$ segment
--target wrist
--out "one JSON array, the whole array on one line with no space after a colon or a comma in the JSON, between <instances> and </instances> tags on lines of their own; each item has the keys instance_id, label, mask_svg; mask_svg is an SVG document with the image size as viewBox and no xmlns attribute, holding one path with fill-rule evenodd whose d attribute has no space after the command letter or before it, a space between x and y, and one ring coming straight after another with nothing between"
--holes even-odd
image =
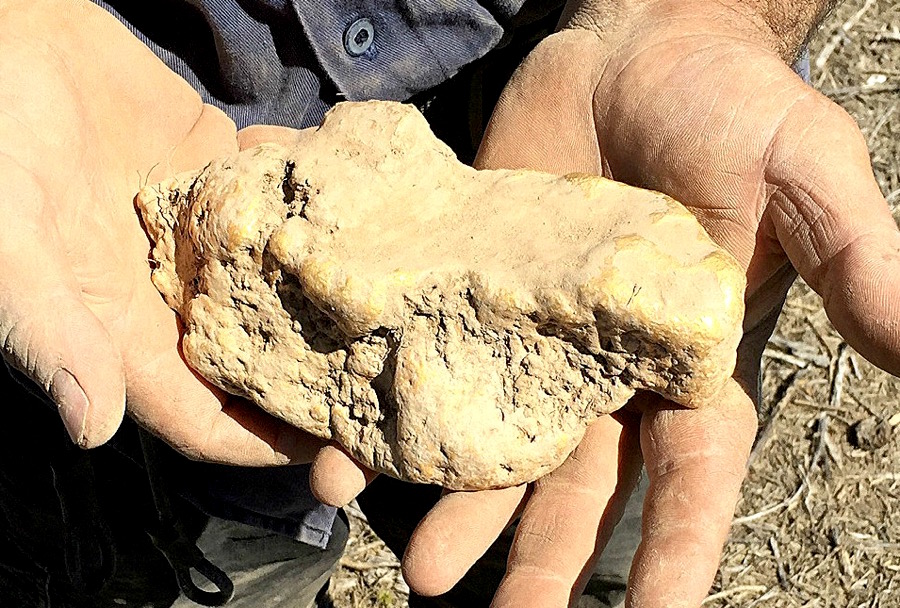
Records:
<instances>
[{"instance_id":1,"label":"wrist","mask_svg":"<svg viewBox=\"0 0 900 608\"><path fill-rule=\"evenodd\" d=\"M709 35L732 38L739 43L750 43L779 55L785 62L792 63L813 29L835 0L580 0L570 3L569 10L564 14L561 24L562 29L579 29L592 31L607 46L614 46L648 36L665 38Z\"/></svg>"}]
</instances>

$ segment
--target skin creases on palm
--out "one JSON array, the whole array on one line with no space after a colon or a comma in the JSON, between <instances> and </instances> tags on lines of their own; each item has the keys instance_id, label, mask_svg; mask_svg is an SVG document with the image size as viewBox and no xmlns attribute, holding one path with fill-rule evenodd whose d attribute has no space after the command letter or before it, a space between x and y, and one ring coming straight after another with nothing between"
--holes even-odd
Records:
<instances>
[{"instance_id":1,"label":"skin creases on palm","mask_svg":"<svg viewBox=\"0 0 900 608\"><path fill-rule=\"evenodd\" d=\"M420 525L406 555L404 572L413 587L432 592L449 587L517 511L522 514L508 569L493 606L566 605L576 600L629 492L635 465L643 459L651 485L644 503L643 540L632 566L628 605L647 607L699 604L709 588L731 520L757 424L754 402L761 352L797 270L823 297L827 312L839 330L863 355L893 373L900 371L898 324L898 233L872 175L865 143L852 119L831 102L805 85L774 53L737 31L717 38L721 25L710 25L705 35L640 23L623 42L607 45L591 32L565 31L540 44L508 86L493 116L477 161L481 166L591 172L670 194L690 208L714 239L733 254L747 271L745 332L734 386L715 406L687 412L653 399L640 405L641 418L599 419L566 465L535 483L533 492L445 496ZM490 523L461 539L445 531L459 524L463 502L470 512L480 509ZM571 56L603 58L598 64L565 62ZM434 547L442 547L443 568L430 561ZM521 133L535 134L524 145Z\"/></svg>"},{"instance_id":2,"label":"skin creases on palm","mask_svg":"<svg viewBox=\"0 0 900 608\"><path fill-rule=\"evenodd\" d=\"M833 298L829 287L850 280L865 282L872 274L848 272L844 258L876 260L896 255L897 231L872 174L864 139L853 121L844 111L805 84L778 57L761 49L707 40L699 48L683 50L677 61L659 62L664 47L637 55L620 70L609 67L595 97L596 127L607 170L614 178L665 192L686 203L713 238L732 253L748 271L746 332L751 335L743 345L748 385L754 385L756 369L745 360L757 362L796 269L824 298L829 317L850 343L873 362L894 373L900 370L897 360L898 331L876 327L874 319L896 317L896 308L866 309L868 299L839 292ZM861 289L871 294L872 286Z\"/></svg>"},{"instance_id":3,"label":"skin creases on palm","mask_svg":"<svg viewBox=\"0 0 900 608\"><path fill-rule=\"evenodd\" d=\"M180 336L175 315L165 306L149 279L148 243L132 200L143 182L200 165L212 157L237 151L236 127L221 112L203 104L196 92L172 72L108 12L87 2L77 5L75 26L54 2L19 3L0 20L0 80L29 84L0 90L0 138L5 216L18 219L0 228L0 283L6 296L0 306L0 328L6 336L4 358L28 375L56 401L73 440L87 448L101 444L114 433L122 419L126 401L133 417L175 446L194 457L245 464L272 464L313 455L297 431L219 394L195 376L179 355ZM122 79L116 75L140 73L141 79Z\"/></svg>"}]
</instances>

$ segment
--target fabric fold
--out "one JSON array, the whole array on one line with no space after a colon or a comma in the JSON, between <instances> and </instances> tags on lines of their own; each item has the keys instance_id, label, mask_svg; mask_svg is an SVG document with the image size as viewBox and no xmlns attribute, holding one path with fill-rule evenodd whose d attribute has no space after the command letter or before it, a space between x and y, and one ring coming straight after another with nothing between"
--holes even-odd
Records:
<instances>
[{"instance_id":1,"label":"fabric fold","mask_svg":"<svg viewBox=\"0 0 900 608\"><path fill-rule=\"evenodd\" d=\"M316 0L293 0L293 4L305 33L320 63L343 96L349 100L381 99L402 101L451 77L464 66L482 57L500 41L504 31L490 11L474 0L359 0L348 2L324 2ZM374 31L372 44L365 53L355 56L346 49L345 34L349 27L360 19L367 19L372 23Z\"/></svg>"}]
</instances>

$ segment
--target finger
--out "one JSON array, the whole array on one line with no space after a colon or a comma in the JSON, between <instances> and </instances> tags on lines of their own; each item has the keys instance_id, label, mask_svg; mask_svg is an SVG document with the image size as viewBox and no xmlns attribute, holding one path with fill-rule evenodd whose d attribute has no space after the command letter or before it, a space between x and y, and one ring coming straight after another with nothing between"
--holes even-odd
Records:
<instances>
[{"instance_id":1,"label":"finger","mask_svg":"<svg viewBox=\"0 0 900 608\"><path fill-rule=\"evenodd\" d=\"M317 499L327 505L338 507L346 506L359 494L377 477L378 473L366 468L357 462L338 446L332 445L327 445L316 454L310 473L310 486Z\"/></svg>"},{"instance_id":2,"label":"finger","mask_svg":"<svg viewBox=\"0 0 900 608\"><path fill-rule=\"evenodd\" d=\"M122 329L118 339L131 344L127 350L120 346L124 358L128 389L127 399L129 414L145 427L188 457L198 460L246 466L266 466L310 462L324 442L267 414L249 403L226 395L201 378L187 366L179 349L179 333L174 314L163 302L151 285L134 295L133 329Z\"/></svg>"},{"instance_id":3,"label":"finger","mask_svg":"<svg viewBox=\"0 0 900 608\"><path fill-rule=\"evenodd\" d=\"M822 96L809 97L791 114L778 131L766 170L766 180L773 190L767 210L779 241L798 272L822 296L829 319L849 343L872 362L894 374L900 374L900 234L874 178L865 141L855 123L845 112Z\"/></svg>"},{"instance_id":4,"label":"finger","mask_svg":"<svg viewBox=\"0 0 900 608\"><path fill-rule=\"evenodd\" d=\"M165 161L152 166L143 183L153 183L171 175L201 168L213 158L235 153L239 149L236 142L237 134L235 123L221 110L205 103L199 115L189 131L175 148L170 151Z\"/></svg>"},{"instance_id":5,"label":"finger","mask_svg":"<svg viewBox=\"0 0 900 608\"><path fill-rule=\"evenodd\" d=\"M627 499L638 479L641 465L637 434L632 424L630 430L614 417L603 417L590 426L578 447L559 469L537 481L518 525L508 564L508 570L495 596L492 607L557 607L574 605L588 580L593 562L598 557L622 514Z\"/></svg>"},{"instance_id":6,"label":"finger","mask_svg":"<svg viewBox=\"0 0 900 608\"><path fill-rule=\"evenodd\" d=\"M125 390L122 363L105 330L95 316L72 293L59 293L52 296L48 293L38 302L20 296L0 309L0 339L4 344L4 357L12 366L26 374L32 381L43 389L56 405L71 440L82 448L92 448L107 442L120 426L125 410Z\"/></svg>"},{"instance_id":7,"label":"finger","mask_svg":"<svg viewBox=\"0 0 900 608\"><path fill-rule=\"evenodd\" d=\"M282 126L270 125L252 125L241 130L236 134L240 150L248 149L266 143L274 143L289 147L298 145L315 132L316 128L296 129Z\"/></svg>"},{"instance_id":8,"label":"finger","mask_svg":"<svg viewBox=\"0 0 900 608\"><path fill-rule=\"evenodd\" d=\"M526 486L521 485L505 489L470 492L452 492L444 495L419 524L413 532L403 558L403 572L405 580L416 593L426 596L440 595L450 590L488 549L515 517L526 493Z\"/></svg>"},{"instance_id":9,"label":"finger","mask_svg":"<svg viewBox=\"0 0 900 608\"><path fill-rule=\"evenodd\" d=\"M140 424L190 458L197 460L244 466L267 466L311 462L317 451L324 445L323 441L270 416L255 406L234 398L227 397L194 375L174 349L128 378L128 411Z\"/></svg>"},{"instance_id":10,"label":"finger","mask_svg":"<svg viewBox=\"0 0 900 608\"><path fill-rule=\"evenodd\" d=\"M486 130L474 164L478 168L530 169L558 173L578 172L600 174L602 170L591 101L600 76L599 69L571 60L574 53L586 57L601 52L599 39L592 33L580 29L556 33L540 43L518 68L506 86L494 110ZM565 132L565 138L553 136Z\"/></svg>"},{"instance_id":11,"label":"finger","mask_svg":"<svg viewBox=\"0 0 900 608\"><path fill-rule=\"evenodd\" d=\"M720 399L699 410L658 409L645 412L641 427L641 444L650 485L645 502L641 543L634 559L628 587L627 605L648 608L697 607L706 596L714 578L745 473L747 460L757 427L756 413L752 401L734 382L730 382Z\"/></svg>"},{"instance_id":12,"label":"finger","mask_svg":"<svg viewBox=\"0 0 900 608\"><path fill-rule=\"evenodd\" d=\"M143 426L190 458L197 460L244 466L266 466L312 462L316 452L324 445L323 441L270 416L255 406L241 400L223 395L192 374L181 359L176 354L164 358L130 378L128 394L129 413ZM161 392L159 386L166 386Z\"/></svg>"},{"instance_id":13,"label":"finger","mask_svg":"<svg viewBox=\"0 0 900 608\"><path fill-rule=\"evenodd\" d=\"M52 230L40 228L22 216L13 231L5 231L0 237L0 336L4 358L43 389L56 404L69 435L76 444L88 448L102 444L112 436L120 425L125 410L125 379L122 360L103 326L82 301L74 278L68 270L68 263ZM33 206L41 199L38 192L27 193L29 180L23 175L16 189L6 190L4 203ZM9 176L14 169L0 165L0 173Z\"/></svg>"}]
</instances>

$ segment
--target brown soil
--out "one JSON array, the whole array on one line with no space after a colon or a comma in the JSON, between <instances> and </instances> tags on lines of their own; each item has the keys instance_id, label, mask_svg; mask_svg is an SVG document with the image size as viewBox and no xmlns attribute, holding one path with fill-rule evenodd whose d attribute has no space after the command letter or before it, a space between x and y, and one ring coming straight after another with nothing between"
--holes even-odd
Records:
<instances>
[{"instance_id":1,"label":"brown soil","mask_svg":"<svg viewBox=\"0 0 900 608\"><path fill-rule=\"evenodd\" d=\"M822 311L820 299L799 280L791 293L765 358L764 397L760 420L760 435L715 585L704 607L900 607L900 381L872 366L845 345ZM832 13L811 43L812 80L820 90L851 113L867 138L879 186L900 219L900 4L893 0L849 0ZM406 607L406 591L395 559L366 526L363 519L351 518L355 532L331 589L337 607Z\"/></svg>"},{"instance_id":2,"label":"brown soil","mask_svg":"<svg viewBox=\"0 0 900 608\"><path fill-rule=\"evenodd\" d=\"M759 437L715 587L704 606L776 607L809 606L900 607L900 381L871 365L847 347L828 321L817 295L799 280L791 293L765 358L764 395ZM812 83L854 116L866 136L879 185L897 215L900 203L900 5L890 0L852 0L836 9L811 44Z\"/></svg>"}]
</instances>

